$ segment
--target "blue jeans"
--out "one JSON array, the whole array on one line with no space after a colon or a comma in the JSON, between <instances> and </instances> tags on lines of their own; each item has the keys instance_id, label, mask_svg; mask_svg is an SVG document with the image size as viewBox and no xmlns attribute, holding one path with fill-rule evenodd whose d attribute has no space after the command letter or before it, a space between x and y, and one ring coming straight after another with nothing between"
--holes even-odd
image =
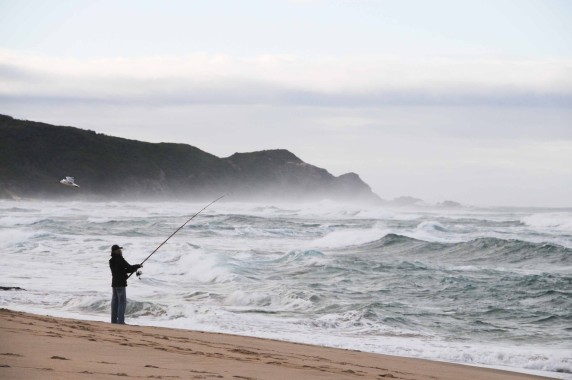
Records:
<instances>
[{"instance_id":1,"label":"blue jeans","mask_svg":"<svg viewBox=\"0 0 572 380\"><path fill-rule=\"evenodd\" d=\"M126 306L126 287L113 287L113 292L111 306L111 323L125 324L124 317Z\"/></svg>"}]
</instances>

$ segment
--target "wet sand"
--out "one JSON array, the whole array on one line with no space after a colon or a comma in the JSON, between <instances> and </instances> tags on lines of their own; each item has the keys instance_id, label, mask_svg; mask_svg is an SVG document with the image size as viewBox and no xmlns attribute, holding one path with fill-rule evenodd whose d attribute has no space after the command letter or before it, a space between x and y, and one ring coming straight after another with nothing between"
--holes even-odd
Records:
<instances>
[{"instance_id":1,"label":"wet sand","mask_svg":"<svg viewBox=\"0 0 572 380\"><path fill-rule=\"evenodd\" d=\"M156 327L121 325L114 325L107 323L51 317L0 309L0 379L114 379L118 377L156 379L282 379L286 380L325 379L331 380L344 379L464 380L490 380L543 379L536 376L490 369L418 359L407 358L240 336Z\"/></svg>"}]
</instances>

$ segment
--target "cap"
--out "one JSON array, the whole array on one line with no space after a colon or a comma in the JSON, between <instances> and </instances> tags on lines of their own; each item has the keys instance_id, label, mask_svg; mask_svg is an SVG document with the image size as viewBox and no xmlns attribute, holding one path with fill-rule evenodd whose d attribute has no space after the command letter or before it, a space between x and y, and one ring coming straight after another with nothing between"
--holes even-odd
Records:
<instances>
[{"instance_id":1,"label":"cap","mask_svg":"<svg viewBox=\"0 0 572 380\"><path fill-rule=\"evenodd\" d=\"M124 248L117 245L113 245L111 248L111 250L112 252L119 249L123 249Z\"/></svg>"}]
</instances>

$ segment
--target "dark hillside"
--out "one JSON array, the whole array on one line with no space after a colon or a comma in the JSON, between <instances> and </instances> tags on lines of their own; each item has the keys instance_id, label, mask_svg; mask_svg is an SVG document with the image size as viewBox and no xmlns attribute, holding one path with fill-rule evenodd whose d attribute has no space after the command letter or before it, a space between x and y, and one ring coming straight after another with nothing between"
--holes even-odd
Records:
<instances>
[{"instance_id":1,"label":"dark hillside","mask_svg":"<svg viewBox=\"0 0 572 380\"><path fill-rule=\"evenodd\" d=\"M227 158L219 158L190 145L167 143L149 143L114 137L72 127L55 126L43 123L20 120L0 115L0 197L72 197L102 199L136 199L155 198L200 199L231 191L239 199L263 197L300 198L351 198L363 200L374 200L378 198L356 174L334 177L325 170L305 163L289 151L279 150L235 154ZM66 188L58 182L66 176L74 176L81 189Z\"/></svg>"},{"instance_id":2,"label":"dark hillside","mask_svg":"<svg viewBox=\"0 0 572 380\"><path fill-rule=\"evenodd\" d=\"M354 174L347 174L336 178L326 170L306 163L287 150L272 150L248 153L237 153L225 159L239 171L241 180L239 190L245 194L255 194L261 191L270 196L274 195L294 199L304 198L306 194L328 194L330 198L345 199L368 197L372 194L371 189ZM349 175L353 176L350 181L343 178Z\"/></svg>"}]
</instances>

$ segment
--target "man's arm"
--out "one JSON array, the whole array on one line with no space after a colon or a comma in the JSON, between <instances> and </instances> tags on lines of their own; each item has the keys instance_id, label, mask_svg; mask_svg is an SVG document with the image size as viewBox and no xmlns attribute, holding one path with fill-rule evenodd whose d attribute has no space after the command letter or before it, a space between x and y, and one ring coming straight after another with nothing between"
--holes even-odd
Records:
<instances>
[{"instance_id":1,"label":"man's arm","mask_svg":"<svg viewBox=\"0 0 572 380\"><path fill-rule=\"evenodd\" d=\"M131 273L142 267L142 265L138 264L132 265L127 262L123 257L123 266L125 270L126 273Z\"/></svg>"}]
</instances>

